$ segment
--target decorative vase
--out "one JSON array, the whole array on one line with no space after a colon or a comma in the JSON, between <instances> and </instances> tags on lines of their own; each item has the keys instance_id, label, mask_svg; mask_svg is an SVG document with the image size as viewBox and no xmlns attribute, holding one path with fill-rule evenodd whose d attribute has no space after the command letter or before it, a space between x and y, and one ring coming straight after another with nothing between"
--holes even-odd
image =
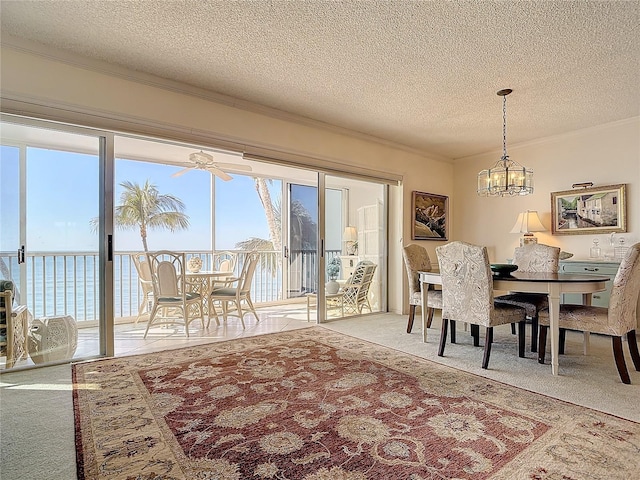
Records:
<instances>
[{"instance_id":1,"label":"decorative vase","mask_svg":"<svg viewBox=\"0 0 640 480\"><path fill-rule=\"evenodd\" d=\"M187 262L187 268L190 272L195 273L199 272L202 267L202 262L201 258L197 256L192 256Z\"/></svg>"},{"instance_id":2,"label":"decorative vase","mask_svg":"<svg viewBox=\"0 0 640 480\"><path fill-rule=\"evenodd\" d=\"M334 294L338 293L340 287L339 283L335 280L332 279L325 284L325 290L326 294Z\"/></svg>"}]
</instances>

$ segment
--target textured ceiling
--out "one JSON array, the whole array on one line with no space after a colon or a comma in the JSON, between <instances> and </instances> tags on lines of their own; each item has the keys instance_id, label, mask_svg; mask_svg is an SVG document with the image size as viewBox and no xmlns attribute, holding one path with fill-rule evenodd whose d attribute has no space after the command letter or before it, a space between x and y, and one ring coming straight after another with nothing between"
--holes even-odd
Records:
<instances>
[{"instance_id":1,"label":"textured ceiling","mask_svg":"<svg viewBox=\"0 0 640 480\"><path fill-rule=\"evenodd\" d=\"M502 148L502 103L496 92L504 87L515 90L507 99L508 145L519 143L640 115L640 1L558 1L464 2L388 0L350 1L12 1L0 1L1 33L30 40L88 57L214 91L254 103L361 132L449 158L457 158Z\"/></svg>"}]
</instances>

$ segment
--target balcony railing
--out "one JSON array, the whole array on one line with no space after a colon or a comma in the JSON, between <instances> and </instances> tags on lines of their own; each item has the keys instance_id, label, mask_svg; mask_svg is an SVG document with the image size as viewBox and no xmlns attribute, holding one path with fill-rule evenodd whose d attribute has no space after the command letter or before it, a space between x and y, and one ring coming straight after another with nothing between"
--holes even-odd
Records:
<instances>
[{"instance_id":1,"label":"balcony railing","mask_svg":"<svg viewBox=\"0 0 640 480\"><path fill-rule=\"evenodd\" d=\"M17 301L26 305L35 318L58 315L71 315L79 322L97 321L99 308L99 273L97 252L32 252L26 255L26 291L20 291L19 268L16 255L2 252L0 257L8 269L9 278L13 279L18 288ZM115 318L136 316L143 296L135 267L131 259L132 251L114 253L114 314ZM273 251L259 251L260 258L252 284L252 298L256 304L276 303L288 297L283 291L282 253ZM299 251L293 250L289 259L289 297L304 295L305 292L317 291L317 252L309 250ZM212 270L214 252L186 251L187 258L198 255L203 261L203 270ZM235 274L239 274L248 252L237 250L238 259ZM327 260L341 253L339 251L327 251Z\"/></svg>"}]
</instances>

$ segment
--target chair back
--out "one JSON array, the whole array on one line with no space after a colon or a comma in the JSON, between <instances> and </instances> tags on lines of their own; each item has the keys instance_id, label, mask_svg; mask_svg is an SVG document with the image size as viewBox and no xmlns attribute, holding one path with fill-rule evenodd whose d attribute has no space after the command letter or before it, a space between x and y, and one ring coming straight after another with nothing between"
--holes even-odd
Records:
<instances>
[{"instance_id":1,"label":"chair back","mask_svg":"<svg viewBox=\"0 0 640 480\"><path fill-rule=\"evenodd\" d=\"M227 272L231 273L234 271L237 261L237 255L235 252L227 251L216 253L215 259L214 271Z\"/></svg>"},{"instance_id":2,"label":"chair back","mask_svg":"<svg viewBox=\"0 0 640 480\"><path fill-rule=\"evenodd\" d=\"M410 298L413 293L421 292L421 288L418 271L431 271L432 267L431 266L430 258L426 249L420 245L415 244L411 244L403 247L403 257L409 285L409 290Z\"/></svg>"},{"instance_id":3,"label":"chair back","mask_svg":"<svg viewBox=\"0 0 640 480\"><path fill-rule=\"evenodd\" d=\"M486 247L477 246L463 242L456 241L437 247L436 252L438 259L442 283L443 306L442 317L451 320L459 320L478 325L491 326L491 317L494 307L492 276Z\"/></svg>"},{"instance_id":4,"label":"chair back","mask_svg":"<svg viewBox=\"0 0 640 480\"><path fill-rule=\"evenodd\" d=\"M185 254L164 250L147 254L150 269L155 298L168 297L177 297L184 296L186 292L186 283L184 266L186 261Z\"/></svg>"},{"instance_id":5,"label":"chair back","mask_svg":"<svg viewBox=\"0 0 640 480\"><path fill-rule=\"evenodd\" d=\"M344 285L343 290L345 295L352 304L359 305L367 302L368 293L377 267L377 265L369 261L360 261L356 266L348 282Z\"/></svg>"},{"instance_id":6,"label":"chair back","mask_svg":"<svg viewBox=\"0 0 640 480\"><path fill-rule=\"evenodd\" d=\"M259 254L255 251L248 254L245 259L239 279L238 284L238 288L240 292L249 292L251 289L253 278L259 259Z\"/></svg>"},{"instance_id":7,"label":"chair back","mask_svg":"<svg viewBox=\"0 0 640 480\"><path fill-rule=\"evenodd\" d=\"M625 256L619 266L618 271L614 279L609 302L608 323L618 332L626 333L631 330L635 330L637 324L636 316L637 312L638 298L640 294L640 242L629 247Z\"/></svg>"},{"instance_id":8,"label":"chair back","mask_svg":"<svg viewBox=\"0 0 640 480\"><path fill-rule=\"evenodd\" d=\"M514 258L513 263L518 265L518 271L535 273L536 272L544 272L557 273L559 268L559 262L560 248L542 244L528 244L516 248L514 252Z\"/></svg>"},{"instance_id":9,"label":"chair back","mask_svg":"<svg viewBox=\"0 0 640 480\"><path fill-rule=\"evenodd\" d=\"M141 282L152 282L151 272L146 254L141 252L141 253L132 254L131 257L137 272L138 277Z\"/></svg>"}]
</instances>

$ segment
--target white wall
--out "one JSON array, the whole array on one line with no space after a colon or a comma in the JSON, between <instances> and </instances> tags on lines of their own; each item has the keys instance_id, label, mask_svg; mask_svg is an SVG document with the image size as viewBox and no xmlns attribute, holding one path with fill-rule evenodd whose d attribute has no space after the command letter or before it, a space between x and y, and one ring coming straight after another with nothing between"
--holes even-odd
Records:
<instances>
[{"instance_id":1,"label":"white wall","mask_svg":"<svg viewBox=\"0 0 640 480\"><path fill-rule=\"evenodd\" d=\"M107 125L129 125L132 132L181 132L204 139L211 138L316 157L338 166L346 166L367 173L371 170L384 171L404 176L403 187L393 187L390 202L389 307L391 311L407 311L407 286L401 254L401 245L410 242L410 224L411 190L418 190L451 196L453 192L453 166L445 159L423 155L410 150L333 128L326 128L306 122L296 122L284 115L274 116L260 108L249 110L236 107L227 102L216 102L214 96L193 89L108 66L29 45L16 47L10 42L2 42L0 56L1 110L49 118L64 119L72 123L103 128ZM434 242L421 242L427 244L433 254Z\"/></svg>"},{"instance_id":2,"label":"white wall","mask_svg":"<svg viewBox=\"0 0 640 480\"><path fill-rule=\"evenodd\" d=\"M576 258L587 258L593 238L599 238L601 247L608 246L608 235L551 235L551 192L570 190L573 183L591 182L595 185L627 184L627 221L628 233L616 235L625 238L627 245L640 241L640 117L631 119L574 132L566 135L542 139L523 145L508 146L509 158L534 170L534 194L525 197L481 198L476 195L476 178L479 171L492 165L499 159L501 151L456 160L454 170L454 233L453 238L487 246L491 261L500 262L512 257L514 248L519 245L519 234L510 234L519 212L526 210L537 210L548 232L535 233L539 242L560 247L565 251L573 253Z\"/></svg>"}]
</instances>

